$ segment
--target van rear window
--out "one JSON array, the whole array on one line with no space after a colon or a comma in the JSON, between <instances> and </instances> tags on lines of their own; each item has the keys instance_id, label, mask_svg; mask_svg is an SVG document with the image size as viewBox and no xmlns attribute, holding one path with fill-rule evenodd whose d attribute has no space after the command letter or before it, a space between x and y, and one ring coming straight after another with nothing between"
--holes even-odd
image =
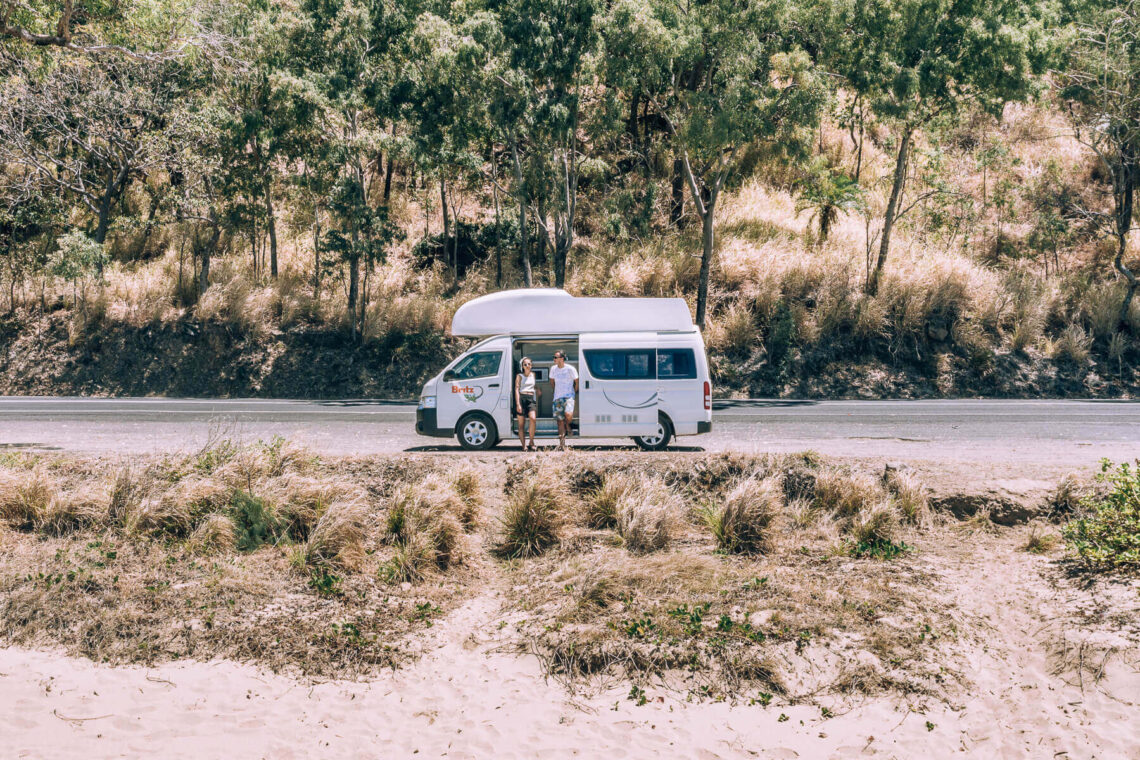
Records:
<instances>
[{"instance_id":1,"label":"van rear window","mask_svg":"<svg viewBox=\"0 0 1140 760\"><path fill-rule=\"evenodd\" d=\"M657 376L653 349L630 349L598 350L587 350L583 352L591 375L599 379L652 379Z\"/></svg>"},{"instance_id":2,"label":"van rear window","mask_svg":"<svg viewBox=\"0 0 1140 760\"><path fill-rule=\"evenodd\" d=\"M659 349L657 353L657 376L661 379L696 379L696 370L694 353L692 349Z\"/></svg>"}]
</instances>

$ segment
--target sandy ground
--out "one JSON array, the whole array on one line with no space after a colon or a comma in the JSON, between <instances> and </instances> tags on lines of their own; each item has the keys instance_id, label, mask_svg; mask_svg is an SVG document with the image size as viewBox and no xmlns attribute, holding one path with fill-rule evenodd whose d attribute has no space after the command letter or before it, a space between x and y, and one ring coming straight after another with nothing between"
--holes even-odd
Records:
<instances>
[{"instance_id":1,"label":"sandy ground","mask_svg":"<svg viewBox=\"0 0 1140 760\"><path fill-rule=\"evenodd\" d=\"M1084 586L1063 577L1052 561L1015 550L1023 537L1012 531L1000 537L963 537L927 559L949 582L970 633L961 639L970 687L951 705L881 697L788 706L688 702L674 690L646 688L650 703L639 707L627 698L628 684L588 696L573 695L556 682L543 679L536 659L507 652L509 641L492 624L501 603L494 590L473 599L435 626L424 643L427 655L408 668L364 682L307 683L231 662L177 662L154 667L111 667L54 653L11 648L0 650L0 727L3 757L80 758L157 756L259 758L359 757L540 758L582 757L671 758L837 758L871 756L889 758L1140 758L1140 585L1128 582ZM824 718L822 705L835 714Z\"/></svg>"}]
</instances>

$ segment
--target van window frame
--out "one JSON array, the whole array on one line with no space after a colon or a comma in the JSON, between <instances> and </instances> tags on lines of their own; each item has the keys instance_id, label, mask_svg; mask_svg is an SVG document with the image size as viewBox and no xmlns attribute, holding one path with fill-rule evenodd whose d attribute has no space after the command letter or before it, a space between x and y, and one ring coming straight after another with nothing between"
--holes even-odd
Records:
<instances>
[{"instance_id":1,"label":"van window frame","mask_svg":"<svg viewBox=\"0 0 1140 760\"><path fill-rule=\"evenodd\" d=\"M656 377L660 380L693 380L698 379L698 373L696 359L696 353L694 349L683 347L659 347L657 350L657 372ZM660 371L660 363L662 354L666 352L687 354L689 365L689 372L686 374L676 374L662 375Z\"/></svg>"},{"instance_id":2,"label":"van window frame","mask_svg":"<svg viewBox=\"0 0 1140 760\"><path fill-rule=\"evenodd\" d=\"M452 377L452 381L465 381L476 380L499 377L501 374L505 350L500 348L492 348L470 352L460 357L444 373L450 373ZM473 358L481 354L491 354L498 353L499 357L494 371L489 374L484 374L467 377L460 377L457 375L456 368L465 361Z\"/></svg>"},{"instance_id":3,"label":"van window frame","mask_svg":"<svg viewBox=\"0 0 1140 760\"><path fill-rule=\"evenodd\" d=\"M641 380L641 381L657 379L657 348L632 347L628 348L618 347L585 348L580 352L592 378L607 381ZM623 358L621 375L613 375L601 374L597 371L595 362L598 354L620 354ZM648 354L647 375L629 376L629 357L634 354Z\"/></svg>"}]
</instances>

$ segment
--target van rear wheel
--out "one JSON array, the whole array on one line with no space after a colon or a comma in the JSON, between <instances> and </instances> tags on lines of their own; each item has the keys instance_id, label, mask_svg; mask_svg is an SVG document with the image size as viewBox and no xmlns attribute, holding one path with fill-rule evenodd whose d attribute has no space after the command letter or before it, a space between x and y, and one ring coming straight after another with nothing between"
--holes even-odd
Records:
<instances>
[{"instance_id":1,"label":"van rear wheel","mask_svg":"<svg viewBox=\"0 0 1140 760\"><path fill-rule=\"evenodd\" d=\"M655 433L651 435L634 437L633 439L637 446L643 450L652 451L661 451L666 449L673 437L674 433L671 423L667 417L662 414L659 418L657 429Z\"/></svg>"},{"instance_id":2,"label":"van rear wheel","mask_svg":"<svg viewBox=\"0 0 1140 760\"><path fill-rule=\"evenodd\" d=\"M494 421L487 415L479 413L464 416L457 425L456 434L461 447L466 450L488 450L498 442L498 433Z\"/></svg>"}]
</instances>

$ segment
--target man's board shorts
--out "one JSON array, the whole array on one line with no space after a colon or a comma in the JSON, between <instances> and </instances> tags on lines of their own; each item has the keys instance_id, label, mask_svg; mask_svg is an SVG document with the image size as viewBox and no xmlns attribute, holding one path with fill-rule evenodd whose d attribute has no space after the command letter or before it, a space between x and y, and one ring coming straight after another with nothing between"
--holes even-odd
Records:
<instances>
[{"instance_id":1,"label":"man's board shorts","mask_svg":"<svg viewBox=\"0 0 1140 760\"><path fill-rule=\"evenodd\" d=\"M575 405L575 399L572 397L566 397L555 399L553 403L553 408L555 419L564 420L567 415L573 416Z\"/></svg>"},{"instance_id":2,"label":"man's board shorts","mask_svg":"<svg viewBox=\"0 0 1140 760\"><path fill-rule=\"evenodd\" d=\"M536 411L536 400L534 394L520 394L519 397L522 416L529 416L530 413Z\"/></svg>"}]
</instances>

